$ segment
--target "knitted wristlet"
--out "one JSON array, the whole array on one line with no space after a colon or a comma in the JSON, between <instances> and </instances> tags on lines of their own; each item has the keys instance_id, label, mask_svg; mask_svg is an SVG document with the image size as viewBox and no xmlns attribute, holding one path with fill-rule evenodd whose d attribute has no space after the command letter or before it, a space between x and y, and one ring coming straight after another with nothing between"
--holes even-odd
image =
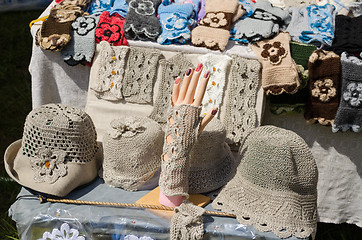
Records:
<instances>
[{"instance_id":1,"label":"knitted wristlet","mask_svg":"<svg viewBox=\"0 0 362 240\"><path fill-rule=\"evenodd\" d=\"M161 31L161 26L159 21L156 16L156 12L158 7L162 1L160 0L126 0L129 6L128 12L125 20L124 29L125 34L127 39L131 39L134 40L138 39L143 40L154 40L160 35Z\"/></svg>"},{"instance_id":2,"label":"knitted wristlet","mask_svg":"<svg viewBox=\"0 0 362 240\"><path fill-rule=\"evenodd\" d=\"M343 52L341 56L342 73L342 83L340 104L332 127L332 131L336 132L339 130L346 131L350 129L354 132L359 132L362 128L362 78L361 80L362 72L362 61L358 57L347 55L349 53Z\"/></svg>"},{"instance_id":3,"label":"knitted wristlet","mask_svg":"<svg viewBox=\"0 0 362 240\"><path fill-rule=\"evenodd\" d=\"M166 124L165 137L161 166L161 172L159 182L160 189L163 194L167 196L184 196L188 197L188 193L189 185L188 181L189 167L189 155L193 145L196 140L200 121L200 117L201 107L184 104L172 107L169 114L168 123ZM167 139L171 137L172 139L168 144ZM164 159L167 155L168 159Z\"/></svg>"},{"instance_id":4,"label":"knitted wristlet","mask_svg":"<svg viewBox=\"0 0 362 240\"><path fill-rule=\"evenodd\" d=\"M125 18L127 14L128 10L128 5L125 0L116 0L113 5L109 11L110 15L113 15L115 13L119 14L121 17Z\"/></svg>"},{"instance_id":5,"label":"knitted wristlet","mask_svg":"<svg viewBox=\"0 0 362 240\"><path fill-rule=\"evenodd\" d=\"M304 116L307 121L313 123L316 121L323 125L331 125L338 109L339 99L339 89L340 67L341 65L339 56L333 52L322 50L315 50L309 59L309 79L310 77L309 86L309 96L307 102L305 115Z\"/></svg>"},{"instance_id":6,"label":"knitted wristlet","mask_svg":"<svg viewBox=\"0 0 362 240\"><path fill-rule=\"evenodd\" d=\"M128 45L128 43L125 37L123 30L125 19L121 17L118 13L114 13L111 17L108 13L110 12L104 11L100 16L98 25L96 30L95 31L96 43L100 43L102 41L106 41L112 44L113 46Z\"/></svg>"}]
</instances>

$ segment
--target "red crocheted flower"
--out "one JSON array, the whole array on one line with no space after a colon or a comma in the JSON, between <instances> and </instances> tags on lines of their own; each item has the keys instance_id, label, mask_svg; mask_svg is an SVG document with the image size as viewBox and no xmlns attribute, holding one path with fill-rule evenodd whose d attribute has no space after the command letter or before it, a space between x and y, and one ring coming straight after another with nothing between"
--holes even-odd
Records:
<instances>
[{"instance_id":1,"label":"red crocheted flower","mask_svg":"<svg viewBox=\"0 0 362 240\"><path fill-rule=\"evenodd\" d=\"M99 24L95 32L96 37L99 41L106 41L112 43L119 41L122 35L121 32L121 28L117 25L113 25L104 22Z\"/></svg>"}]
</instances>

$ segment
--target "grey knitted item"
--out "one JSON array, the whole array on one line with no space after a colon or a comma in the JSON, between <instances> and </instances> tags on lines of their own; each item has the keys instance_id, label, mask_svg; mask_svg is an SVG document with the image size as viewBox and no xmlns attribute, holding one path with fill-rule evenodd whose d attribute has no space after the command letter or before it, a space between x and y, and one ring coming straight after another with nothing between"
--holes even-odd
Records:
<instances>
[{"instance_id":1,"label":"grey knitted item","mask_svg":"<svg viewBox=\"0 0 362 240\"><path fill-rule=\"evenodd\" d=\"M95 51L95 30L98 23L99 17L91 16L84 16L82 17L78 17L72 24L73 31L72 32L72 36L70 42L61 50L62 57L67 64L73 66L79 63L91 62L93 56Z\"/></svg>"},{"instance_id":2,"label":"grey knitted item","mask_svg":"<svg viewBox=\"0 0 362 240\"><path fill-rule=\"evenodd\" d=\"M302 35L302 31L305 31L310 29L308 19L308 12L306 8L291 7L290 9L289 7L289 11L291 15L291 20L286 30L290 35L292 40L297 42L304 43L298 38Z\"/></svg>"},{"instance_id":3,"label":"grey knitted item","mask_svg":"<svg viewBox=\"0 0 362 240\"><path fill-rule=\"evenodd\" d=\"M161 167L161 172L159 182L160 189L165 196L184 196L188 197L189 185L188 181L190 164L190 152L197 138L198 128L199 128L201 107L198 107L186 104L182 104L177 106L173 106L170 111L168 121L166 125L165 136ZM167 138L171 135L172 141L168 143ZM164 159L167 154L168 160Z\"/></svg>"},{"instance_id":4,"label":"grey knitted item","mask_svg":"<svg viewBox=\"0 0 362 240\"><path fill-rule=\"evenodd\" d=\"M171 220L170 233L170 240L199 240L203 239L204 232L203 223L203 219L202 215L203 215L205 211L203 208L193 205L190 201L185 200L180 206L175 208L174 212L175 212Z\"/></svg>"},{"instance_id":5,"label":"grey knitted item","mask_svg":"<svg viewBox=\"0 0 362 240\"><path fill-rule=\"evenodd\" d=\"M333 132L350 130L354 132L360 132L362 129L362 67L362 60L354 56L350 55L346 52L343 52L341 56L342 86L342 92L340 102L334 122L332 128Z\"/></svg>"},{"instance_id":6,"label":"grey knitted item","mask_svg":"<svg viewBox=\"0 0 362 240\"><path fill-rule=\"evenodd\" d=\"M357 17L362 15L362 2L353 2L355 3L351 3L349 6L349 8L352 13L354 17Z\"/></svg>"},{"instance_id":7,"label":"grey knitted item","mask_svg":"<svg viewBox=\"0 0 362 240\"><path fill-rule=\"evenodd\" d=\"M162 0L125 0L129 6L128 12L126 16L125 21L123 28L125 35L128 40L134 40L138 39L143 40L155 40L160 34L162 30L160 22L156 16L157 8L161 4Z\"/></svg>"},{"instance_id":8,"label":"grey knitted item","mask_svg":"<svg viewBox=\"0 0 362 240\"><path fill-rule=\"evenodd\" d=\"M154 108L151 114L150 113L150 118L160 123L166 123L167 119L167 115L169 111L169 108L171 100L172 91L175 79L178 77L182 77L186 72L188 68L192 68L193 65L181 52L173 57L167 60L162 59L159 63L161 70L161 79L157 96L154 104Z\"/></svg>"}]
</instances>

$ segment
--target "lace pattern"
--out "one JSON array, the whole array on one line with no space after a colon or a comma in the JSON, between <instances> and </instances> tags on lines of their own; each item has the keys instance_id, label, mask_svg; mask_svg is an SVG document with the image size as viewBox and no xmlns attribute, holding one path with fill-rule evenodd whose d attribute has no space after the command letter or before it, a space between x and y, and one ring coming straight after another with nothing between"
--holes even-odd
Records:
<instances>
[{"instance_id":1,"label":"lace pattern","mask_svg":"<svg viewBox=\"0 0 362 240\"><path fill-rule=\"evenodd\" d=\"M160 60L161 76L161 80L157 97L154 104L154 108L151 114L150 113L150 118L160 123L166 123L168 110L171 101L171 97L174 81L178 76L183 76L188 68L192 68L193 64L188 60L186 58L183 54L180 53L171 58L167 60Z\"/></svg>"},{"instance_id":2,"label":"lace pattern","mask_svg":"<svg viewBox=\"0 0 362 240\"><path fill-rule=\"evenodd\" d=\"M233 58L231 68L231 75L229 79L229 87L228 85L229 92L227 97L225 118L224 121L227 133L227 141L231 144L239 144L247 131L256 127L261 124L257 120L256 106L257 92L259 84L260 63L256 60L250 60L234 55Z\"/></svg>"}]
</instances>

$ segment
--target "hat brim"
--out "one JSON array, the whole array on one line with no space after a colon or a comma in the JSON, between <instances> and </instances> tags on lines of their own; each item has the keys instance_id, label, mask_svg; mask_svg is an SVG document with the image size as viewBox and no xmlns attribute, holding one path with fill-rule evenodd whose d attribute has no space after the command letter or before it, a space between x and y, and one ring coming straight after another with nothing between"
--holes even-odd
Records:
<instances>
[{"instance_id":1,"label":"hat brim","mask_svg":"<svg viewBox=\"0 0 362 240\"><path fill-rule=\"evenodd\" d=\"M86 163L67 163L67 174L63 177L61 177L53 183L41 182L35 182L33 171L30 162L30 160L27 156L23 155L21 149L22 141L21 139L12 143L6 150L4 156L4 160L5 168L9 176L21 185L39 192L61 197L65 196L77 187L88 183L95 179L97 175L97 171L100 165L100 161L97 160L102 148L100 147L95 157Z\"/></svg>"}]
</instances>

